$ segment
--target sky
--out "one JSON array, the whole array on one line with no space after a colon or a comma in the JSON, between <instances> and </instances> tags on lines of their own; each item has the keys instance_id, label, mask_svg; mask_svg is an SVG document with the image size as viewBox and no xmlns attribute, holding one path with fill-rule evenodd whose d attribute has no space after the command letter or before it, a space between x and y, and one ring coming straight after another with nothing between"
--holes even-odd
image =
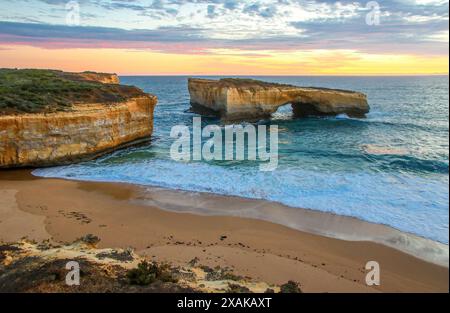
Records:
<instances>
[{"instance_id":1,"label":"sky","mask_svg":"<svg viewBox=\"0 0 450 313\"><path fill-rule=\"evenodd\" d=\"M341 1L317 0L71 0L0 0L0 68L48 68L75 71L91 70L129 75L391 75L448 74L449 62L449 2L445 0Z\"/></svg>"}]
</instances>

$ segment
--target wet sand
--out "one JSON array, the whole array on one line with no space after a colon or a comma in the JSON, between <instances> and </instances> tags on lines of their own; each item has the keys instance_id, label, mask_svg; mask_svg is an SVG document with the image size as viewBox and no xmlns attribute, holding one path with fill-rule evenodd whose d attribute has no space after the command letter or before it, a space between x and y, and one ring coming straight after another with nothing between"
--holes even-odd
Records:
<instances>
[{"instance_id":1,"label":"wet sand","mask_svg":"<svg viewBox=\"0 0 450 313\"><path fill-rule=\"evenodd\" d=\"M224 216L220 208L228 207L239 215L245 216L240 207L255 208L255 204L246 199L189 193L114 183L99 183L37 178L32 176L29 171L0 171L0 241L8 242L24 237L37 240L50 239L56 242L70 242L89 233L101 237L100 248L135 248L136 252L152 259L182 265L197 257L202 265L232 267L236 274L249 277L272 284L280 284L290 280L299 281L304 292L448 292L448 268L427 262L388 246L376 242L342 240L305 232L270 222L246 217ZM369 287L365 283L365 264L371 260L378 261L381 269L381 285ZM343 236L355 235L354 229L347 232L339 222L322 221L334 231L340 226ZM313 225L315 230L319 229L321 219L310 217L303 225ZM205 215L191 214L188 209L193 206L205 209ZM266 202L257 205L264 213L277 204ZM388 230L378 225L365 223L382 235Z\"/></svg>"}]
</instances>

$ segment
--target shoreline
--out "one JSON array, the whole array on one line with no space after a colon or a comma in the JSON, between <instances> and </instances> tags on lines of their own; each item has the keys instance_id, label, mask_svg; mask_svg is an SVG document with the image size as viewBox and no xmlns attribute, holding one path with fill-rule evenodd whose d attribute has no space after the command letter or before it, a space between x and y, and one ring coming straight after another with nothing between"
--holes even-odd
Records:
<instances>
[{"instance_id":1,"label":"shoreline","mask_svg":"<svg viewBox=\"0 0 450 313\"><path fill-rule=\"evenodd\" d=\"M272 283L277 283L297 278L307 292L313 292L432 291L448 292L448 268L436 265L378 243L367 241L351 241L326 237L274 223L247 217L242 212L243 205L249 211L259 205L258 210L264 213L270 211L285 212L284 218L293 219L287 208L280 209L279 204L249 199L207 194L192 193L118 183L91 182L33 177L29 170L0 172L0 189L8 195L2 197L4 202L12 205L11 210L26 216L21 216L32 226L19 229L17 234L0 231L0 238L4 241L5 237L24 236L40 238L48 237L58 242L68 242L91 232L101 238L100 247L132 247L139 253L161 260L182 264L197 256L208 265L231 265L238 273ZM338 217L324 219L324 213L307 210L303 210L304 225L321 225L325 229L346 229L348 235L356 234L356 219ZM383 274L381 286L369 287L365 285L365 263L371 260L379 261ZM200 215L197 210L205 207L216 210L217 215ZM223 208L239 213L239 217L219 214ZM373 224L377 234L386 233L386 226ZM197 209L196 214L191 213L192 208ZM363 227L368 227L369 223L363 222Z\"/></svg>"},{"instance_id":2,"label":"shoreline","mask_svg":"<svg viewBox=\"0 0 450 313\"><path fill-rule=\"evenodd\" d=\"M119 184L136 188L136 197L128 200L138 204L154 206L167 211L177 213L190 213L195 215L224 217L229 216L249 218L273 223L300 231L336 239L351 241L368 241L380 244L400 251L428 262L449 268L449 245L444 243L427 238L395 228L389 225L366 221L356 217L343 215L311 209L294 207L275 201L238 196L196 191L190 191L156 186L137 184L126 182L103 181L36 176L31 170L30 175L40 179L57 179L87 183ZM179 196L183 196L182 201L178 201Z\"/></svg>"}]
</instances>

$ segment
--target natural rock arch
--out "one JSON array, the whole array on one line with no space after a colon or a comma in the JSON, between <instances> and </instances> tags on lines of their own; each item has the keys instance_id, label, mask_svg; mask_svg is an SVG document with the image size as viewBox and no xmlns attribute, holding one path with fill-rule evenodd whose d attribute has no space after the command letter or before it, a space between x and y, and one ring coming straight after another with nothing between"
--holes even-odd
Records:
<instances>
[{"instance_id":1,"label":"natural rock arch","mask_svg":"<svg viewBox=\"0 0 450 313\"><path fill-rule=\"evenodd\" d=\"M278 108L287 104L292 104L294 115L298 117L313 115L331 115L346 114L352 117L363 117L370 111L366 96L362 93L336 89L301 87L270 83L246 79L223 79L219 80L189 79L189 90L191 98L191 105L193 110L200 113L214 113L228 119L239 119L256 118L268 116L277 111Z\"/></svg>"}]
</instances>

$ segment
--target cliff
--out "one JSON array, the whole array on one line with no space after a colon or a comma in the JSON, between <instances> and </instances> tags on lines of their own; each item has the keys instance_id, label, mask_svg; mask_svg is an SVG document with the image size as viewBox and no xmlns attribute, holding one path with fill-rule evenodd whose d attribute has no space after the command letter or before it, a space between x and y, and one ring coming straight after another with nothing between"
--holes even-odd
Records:
<instances>
[{"instance_id":1,"label":"cliff","mask_svg":"<svg viewBox=\"0 0 450 313\"><path fill-rule=\"evenodd\" d=\"M59 72L63 75L66 75L66 77L72 77L72 79L74 79L78 78L82 80L92 81L99 82L105 84L120 84L120 82L119 78L117 74L105 73L99 73L87 71L86 72L76 73L71 73Z\"/></svg>"},{"instance_id":2,"label":"cliff","mask_svg":"<svg viewBox=\"0 0 450 313\"><path fill-rule=\"evenodd\" d=\"M68 89L62 90L59 94L55 91L54 96L45 102L49 95L37 92L29 97L36 99L30 106L14 106L6 105L4 111L0 110L0 168L60 165L93 158L119 148L149 140L153 130L153 112L158 99L154 96L147 94L135 87L97 83L85 85L84 77L80 86L75 78L75 82L69 78L73 73L58 74L58 78L64 77L63 83L69 82ZM18 101L27 103L31 100L22 96L17 86ZM56 80L51 76L53 80L51 86L62 84L60 80ZM58 97L67 101L61 104L53 98ZM3 100L12 98L11 94L3 94ZM49 84L43 84L39 90L46 90ZM73 93L79 95L72 101ZM0 98L0 109L2 103ZM109 79L114 79L112 75Z\"/></svg>"},{"instance_id":3,"label":"cliff","mask_svg":"<svg viewBox=\"0 0 450 313\"><path fill-rule=\"evenodd\" d=\"M157 102L156 97L148 95L130 99L124 102L109 105L99 104L74 105L72 112L59 112L47 114L31 114L0 116L0 168L31 166L46 166L71 163L85 159L90 159L119 148L145 140L149 140L153 130L153 109Z\"/></svg>"},{"instance_id":4,"label":"cliff","mask_svg":"<svg viewBox=\"0 0 450 313\"><path fill-rule=\"evenodd\" d=\"M256 118L269 116L281 106L291 103L295 117L301 117L315 115L319 116L345 114L351 117L363 117L370 111L366 95L356 92L336 89L301 87L289 85L278 84L246 79L231 79L211 80L190 78L188 84L192 110L201 113L212 113L228 119Z\"/></svg>"}]
</instances>

